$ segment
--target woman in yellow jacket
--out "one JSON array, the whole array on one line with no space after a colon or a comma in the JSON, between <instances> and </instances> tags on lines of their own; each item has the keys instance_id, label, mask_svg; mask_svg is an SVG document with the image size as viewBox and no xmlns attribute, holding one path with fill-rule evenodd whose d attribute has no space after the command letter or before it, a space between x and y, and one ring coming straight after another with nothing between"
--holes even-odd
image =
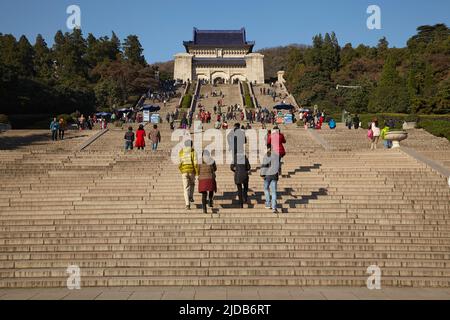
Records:
<instances>
[{"instance_id":1,"label":"woman in yellow jacket","mask_svg":"<svg viewBox=\"0 0 450 320\"><path fill-rule=\"evenodd\" d=\"M390 127L386 124L384 128L381 131L380 136L384 141L383 143L385 148L390 149L392 146L392 141L388 140L386 140L386 136L389 132L390 131Z\"/></svg>"},{"instance_id":2,"label":"woman in yellow jacket","mask_svg":"<svg viewBox=\"0 0 450 320\"><path fill-rule=\"evenodd\" d=\"M194 201L193 197L195 186L195 176L198 176L199 171L196 153L192 146L192 141L190 140L185 141L185 146L179 153L179 161L180 159L179 169L182 176L183 185L186 210L190 210L190 203Z\"/></svg>"}]
</instances>

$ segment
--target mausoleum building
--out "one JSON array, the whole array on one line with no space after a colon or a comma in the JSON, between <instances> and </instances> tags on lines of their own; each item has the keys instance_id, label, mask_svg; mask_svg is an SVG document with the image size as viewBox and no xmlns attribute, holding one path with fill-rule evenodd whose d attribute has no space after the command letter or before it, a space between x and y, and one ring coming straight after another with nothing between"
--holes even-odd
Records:
<instances>
[{"instance_id":1,"label":"mausoleum building","mask_svg":"<svg viewBox=\"0 0 450 320\"><path fill-rule=\"evenodd\" d=\"M255 43L246 39L246 32L244 28L237 30L200 30L194 28L192 41L186 41L182 43L186 49L186 53L175 54L174 78L184 81L201 80L205 80L211 83L217 82L230 83L236 82L237 80L255 82L259 84L264 82L264 55L257 53L253 53L253 48Z\"/></svg>"}]
</instances>

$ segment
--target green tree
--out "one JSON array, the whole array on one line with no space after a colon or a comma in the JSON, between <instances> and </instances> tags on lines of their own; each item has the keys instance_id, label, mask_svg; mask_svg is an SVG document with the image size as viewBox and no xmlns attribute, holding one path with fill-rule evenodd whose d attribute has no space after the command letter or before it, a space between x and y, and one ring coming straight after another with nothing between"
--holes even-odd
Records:
<instances>
[{"instance_id":1,"label":"green tree","mask_svg":"<svg viewBox=\"0 0 450 320\"><path fill-rule=\"evenodd\" d=\"M369 112L390 112L405 113L409 111L409 97L405 82L399 74L396 68L396 62L394 56L389 56L384 65L380 80L377 87L374 90L369 103Z\"/></svg>"},{"instance_id":2,"label":"green tree","mask_svg":"<svg viewBox=\"0 0 450 320\"><path fill-rule=\"evenodd\" d=\"M34 58L34 69L38 78L49 80L52 76L52 67L53 63L51 53L42 35L38 34L35 41L34 50L35 53Z\"/></svg>"},{"instance_id":3,"label":"green tree","mask_svg":"<svg viewBox=\"0 0 450 320\"><path fill-rule=\"evenodd\" d=\"M377 46L377 53L378 57L385 59L389 49L389 43L386 38L387 37L384 37L380 39Z\"/></svg>"},{"instance_id":4,"label":"green tree","mask_svg":"<svg viewBox=\"0 0 450 320\"><path fill-rule=\"evenodd\" d=\"M124 52L124 56L126 60L132 63L142 65L140 66L144 66L147 64L143 55L143 49L138 37L135 35L129 35L125 40L123 44Z\"/></svg>"},{"instance_id":5,"label":"green tree","mask_svg":"<svg viewBox=\"0 0 450 320\"><path fill-rule=\"evenodd\" d=\"M15 69L17 73L20 67L20 63L19 58L17 54L17 39L12 35L9 34L5 35L0 35L0 60L4 65L10 68Z\"/></svg>"},{"instance_id":6,"label":"green tree","mask_svg":"<svg viewBox=\"0 0 450 320\"><path fill-rule=\"evenodd\" d=\"M34 68L33 64L34 56L34 50L27 38L25 36L21 36L17 44L17 57L19 65L19 73L24 77L32 77L34 74Z\"/></svg>"}]
</instances>

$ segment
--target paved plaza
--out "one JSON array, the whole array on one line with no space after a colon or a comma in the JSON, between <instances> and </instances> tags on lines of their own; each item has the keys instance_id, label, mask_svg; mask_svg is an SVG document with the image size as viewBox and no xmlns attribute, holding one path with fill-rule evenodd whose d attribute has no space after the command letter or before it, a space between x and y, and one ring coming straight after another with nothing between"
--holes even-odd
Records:
<instances>
[{"instance_id":1,"label":"paved plaza","mask_svg":"<svg viewBox=\"0 0 450 320\"><path fill-rule=\"evenodd\" d=\"M389 288L378 290L370 290L366 288L356 288L350 287L346 288L324 287L209 287L131 287L99 288L83 288L79 290L57 289L0 289L0 300L450 300L450 289L428 288Z\"/></svg>"}]
</instances>

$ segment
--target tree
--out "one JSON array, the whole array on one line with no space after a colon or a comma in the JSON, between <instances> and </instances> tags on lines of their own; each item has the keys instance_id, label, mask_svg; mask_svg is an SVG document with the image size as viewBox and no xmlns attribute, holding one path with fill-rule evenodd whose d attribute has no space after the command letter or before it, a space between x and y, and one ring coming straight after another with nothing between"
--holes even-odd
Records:
<instances>
[{"instance_id":1,"label":"tree","mask_svg":"<svg viewBox=\"0 0 450 320\"><path fill-rule=\"evenodd\" d=\"M377 46L377 53L378 57L385 59L389 48L389 43L386 38L387 37L384 37L380 39Z\"/></svg>"},{"instance_id":2,"label":"tree","mask_svg":"<svg viewBox=\"0 0 450 320\"><path fill-rule=\"evenodd\" d=\"M147 64L143 55L143 49L140 42L139 41L138 37L135 35L129 35L125 40L123 44L124 51L124 55L126 60L132 63L141 65L142 66L146 66L146 63Z\"/></svg>"},{"instance_id":3,"label":"tree","mask_svg":"<svg viewBox=\"0 0 450 320\"><path fill-rule=\"evenodd\" d=\"M321 49L321 69L325 72L331 76L332 73L338 70L340 62L340 49L335 33L333 32L330 37L330 34L326 33Z\"/></svg>"},{"instance_id":4,"label":"tree","mask_svg":"<svg viewBox=\"0 0 450 320\"><path fill-rule=\"evenodd\" d=\"M82 36L81 30L75 28L71 34L67 33L63 35L59 30L55 36L55 43L53 48L57 67L57 74L58 78L65 81L69 84L77 84L86 80L88 73L88 64L84 57L87 51L87 46L86 41Z\"/></svg>"},{"instance_id":5,"label":"tree","mask_svg":"<svg viewBox=\"0 0 450 320\"><path fill-rule=\"evenodd\" d=\"M26 37L22 35L19 40L17 46L17 57L19 65L19 73L24 77L32 77L34 74L33 60L34 58L34 52L33 48Z\"/></svg>"},{"instance_id":6,"label":"tree","mask_svg":"<svg viewBox=\"0 0 450 320\"><path fill-rule=\"evenodd\" d=\"M50 50L47 45L47 44L41 34L38 34L35 41L34 50L35 53L34 58L34 69L37 77L49 80L52 76L52 67L53 63Z\"/></svg>"},{"instance_id":7,"label":"tree","mask_svg":"<svg viewBox=\"0 0 450 320\"><path fill-rule=\"evenodd\" d=\"M12 35L8 34L9 35L0 35L0 60L4 65L9 67L9 68L18 70L20 67L20 63L19 58L17 54L17 42L16 38Z\"/></svg>"},{"instance_id":8,"label":"tree","mask_svg":"<svg viewBox=\"0 0 450 320\"><path fill-rule=\"evenodd\" d=\"M389 56L386 61L378 85L375 89L370 99L369 108L369 112L390 112L405 113L409 111L409 97L405 82L399 74L396 68L396 62L393 56Z\"/></svg>"}]
</instances>

